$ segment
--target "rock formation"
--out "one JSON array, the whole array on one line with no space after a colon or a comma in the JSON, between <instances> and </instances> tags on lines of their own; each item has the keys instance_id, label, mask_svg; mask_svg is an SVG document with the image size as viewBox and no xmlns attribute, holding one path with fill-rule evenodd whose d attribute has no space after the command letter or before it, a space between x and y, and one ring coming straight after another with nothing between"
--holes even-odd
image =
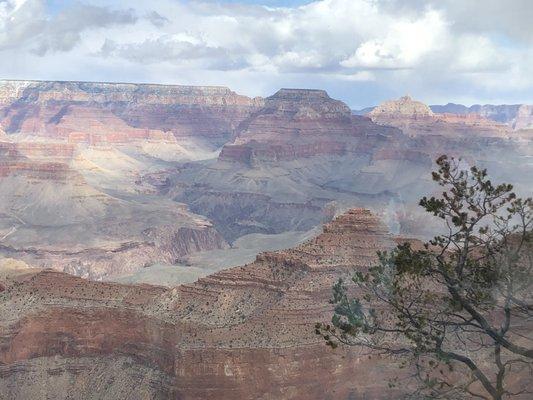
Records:
<instances>
[{"instance_id":1,"label":"rock formation","mask_svg":"<svg viewBox=\"0 0 533 400\"><path fill-rule=\"evenodd\" d=\"M328 302L332 283L356 269L364 269L376 262L376 251L395 245L384 226L366 210L352 210L324 227L323 234L295 249L259 255L254 263L220 272L192 284L171 289L92 282L48 270L12 273L0 278L5 290L0 293L0 392L13 399L46 397L61 398L137 399L145 398L214 399L245 399L268 398L284 399L327 398L334 393L336 397L390 398L398 392L386 390L386 381L369 378L378 374L382 377L391 366L378 358L361 357L354 351L331 351L314 332L314 322L329 319L332 310Z\"/></svg>"},{"instance_id":2,"label":"rock formation","mask_svg":"<svg viewBox=\"0 0 533 400\"><path fill-rule=\"evenodd\" d=\"M217 160L204 165L190 165L169 176L170 193L176 200L188 204L193 212L206 216L214 222L216 228L230 241L249 233L279 233L289 230L307 230L328 219L334 202L341 210L358 204L380 206L390 200L390 195L380 193L395 179L392 172L401 163L404 169L411 169L411 162L420 171L431 163L428 156L408 147L409 138L397 129L376 124L366 117L352 116L348 107L341 102L331 99L323 90L283 89L266 99L264 106L239 125L234 140L224 146ZM358 176L358 172L368 164L382 163L387 171L382 168ZM396 183L403 184L404 180L396 179Z\"/></svg>"},{"instance_id":3,"label":"rock formation","mask_svg":"<svg viewBox=\"0 0 533 400\"><path fill-rule=\"evenodd\" d=\"M478 104L468 107L461 104L449 103L445 105L430 105L429 107L432 112L436 114L445 114L457 116L463 116L476 119L486 119L494 121L501 124L505 124L515 130L530 129L533 124L531 121L531 105L524 104L502 105L489 105L491 104L481 105ZM366 115L379 108L377 107L369 107L359 110L352 110L353 115Z\"/></svg>"},{"instance_id":4,"label":"rock formation","mask_svg":"<svg viewBox=\"0 0 533 400\"><path fill-rule=\"evenodd\" d=\"M401 232L419 235L423 232L412 230L417 226L425 228L426 224L413 224L407 220L417 219L415 205L420 197L434 189L429 180L433 160L442 154L461 157L469 163L477 163L499 173L502 180L517 177L511 172L514 168L529 169L520 160L527 156L531 142L525 137L525 146L518 142L522 136L512 135L508 127L474 115L435 114L427 106L408 97L385 104L368 117L352 115L347 106L332 99L324 91L284 89L265 99L265 105L238 126L234 140L224 146L217 161L204 165L190 165L169 177L170 192L176 199L189 205L194 212L208 216L229 241L252 232L275 233L289 229L306 229L324 219L319 211L334 207L341 210L354 205L363 205L381 213L387 213ZM516 184L525 189L531 183L526 180Z\"/></svg>"},{"instance_id":5,"label":"rock formation","mask_svg":"<svg viewBox=\"0 0 533 400\"><path fill-rule=\"evenodd\" d=\"M476 114L457 114L447 113L437 114L432 111L430 107L407 96L405 96L397 100L387 101L373 109L368 115L377 124L394 126L401 129L409 135L414 136L432 134L444 135L456 137L474 136L497 137L507 137L509 134L509 129L504 125L488 119Z\"/></svg>"},{"instance_id":6,"label":"rock formation","mask_svg":"<svg viewBox=\"0 0 533 400\"><path fill-rule=\"evenodd\" d=\"M513 181L522 193L530 188L531 131L517 131L475 115L438 114L408 97L384 104L370 116L354 116L346 105L320 90L284 89L265 99L251 99L219 87L58 82L4 81L0 83L0 124L7 133L0 138L0 213L0 254L96 278L134 271L157 260L174 264L194 249L207 250L223 247L248 234L303 233L331 219L332 215L355 206L366 206L385 218L393 232L422 236L431 234L431 227L420 221L416 206L419 197L434 190L429 178L432 160L444 153L487 167L501 181Z\"/></svg>"},{"instance_id":7,"label":"rock formation","mask_svg":"<svg viewBox=\"0 0 533 400\"><path fill-rule=\"evenodd\" d=\"M397 100L387 101L376 107L369 113L370 118L376 121L386 121L391 118L397 119L406 118L415 120L426 119L431 119L435 115L428 106L423 103L414 100L409 96L404 96Z\"/></svg>"},{"instance_id":8,"label":"rock formation","mask_svg":"<svg viewBox=\"0 0 533 400\"><path fill-rule=\"evenodd\" d=\"M166 137L165 132L171 132L177 138L209 138L209 145L221 145L227 140L236 126L262 104L262 98L252 99L237 94L224 87L195 87L189 86L70 82L10 81L0 81L0 109L4 116L0 124L7 133L22 133L32 135L54 137L69 137L76 141L123 141L129 138L147 138L152 135Z\"/></svg>"},{"instance_id":9,"label":"rock formation","mask_svg":"<svg viewBox=\"0 0 533 400\"><path fill-rule=\"evenodd\" d=\"M95 279L136 271L144 266L158 262L173 263L180 258L197 251L225 248L226 243L208 221L187 211L184 205L154 197L149 202L145 194L143 203L134 198L117 197L117 187L114 194L107 193L88 181L84 175L72 165L79 151L75 145L64 142L0 142L0 254L24 260L33 265L47 267ZM107 158L108 165L113 160Z\"/></svg>"},{"instance_id":10,"label":"rock formation","mask_svg":"<svg viewBox=\"0 0 533 400\"><path fill-rule=\"evenodd\" d=\"M522 104L506 105L473 105L469 107L459 104L449 103L443 106L439 105L430 106L433 111L437 113L449 113L463 115L475 115L496 121L497 122L506 124L516 130L532 128L533 124L532 119L531 105Z\"/></svg>"},{"instance_id":11,"label":"rock formation","mask_svg":"<svg viewBox=\"0 0 533 400\"><path fill-rule=\"evenodd\" d=\"M184 205L160 197L157 192L143 183L142 175L168 169L170 162L195 160L213 157L214 151L228 140L236 126L262 104L262 99L251 99L221 87L206 87L68 82L0 81L0 254L24 259L30 263L97 279L133 271L156 262L173 263L192 252L225 248L226 242L203 217L189 213Z\"/></svg>"},{"instance_id":12,"label":"rock formation","mask_svg":"<svg viewBox=\"0 0 533 400\"><path fill-rule=\"evenodd\" d=\"M95 282L109 277L148 270L154 263L183 264L192 253L225 248L247 234L303 234L351 207L364 205L379 214L394 233L423 236L435 233L430 221L416 213L417 199L435 190L429 175L433 159L444 152L488 168L495 181L512 181L519 193L531 192L531 138L529 130L518 131L476 115L439 114L408 98L385 104L369 116L354 116L344 103L330 98L325 91L284 89L265 99L251 99L222 88L68 82L5 82L0 83L0 148L0 255L10 260L0 263L0 393L16 399L37 398L154 399L313 398L394 398L398 393L384 392L384 381L371 379L377 372L387 376L390 366L378 359L369 360L354 352L339 354L328 350L313 333L314 322L330 318L329 291L334 280L375 263L375 251L394 245L384 226L371 214L358 208L325 225L323 233L311 241L290 250L261 253L252 264L224 270L193 283L169 289L163 287Z\"/></svg>"},{"instance_id":13,"label":"rock formation","mask_svg":"<svg viewBox=\"0 0 533 400\"><path fill-rule=\"evenodd\" d=\"M219 157L220 161L235 161L250 165L256 162L269 161L287 161L322 155L340 156L355 151L363 145L370 146L370 142L375 141L377 135L391 135L399 134L392 129L378 127L366 118L352 116L350 110L344 103L330 98L326 92L318 90L282 89L265 100L265 106L239 125L234 143L225 145Z\"/></svg>"}]
</instances>

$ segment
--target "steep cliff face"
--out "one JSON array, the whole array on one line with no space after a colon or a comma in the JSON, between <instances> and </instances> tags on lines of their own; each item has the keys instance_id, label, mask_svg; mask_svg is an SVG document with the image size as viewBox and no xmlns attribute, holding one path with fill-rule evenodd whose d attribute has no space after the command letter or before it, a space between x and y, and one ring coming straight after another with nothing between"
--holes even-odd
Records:
<instances>
[{"instance_id":1,"label":"steep cliff face","mask_svg":"<svg viewBox=\"0 0 533 400\"><path fill-rule=\"evenodd\" d=\"M266 99L264 107L240 124L235 141L223 147L219 160L224 161L233 161L251 165L258 162L271 161L288 161L322 155L340 156L357 150L358 146L373 140L375 135L395 135L394 129L376 126L368 118L352 116L350 110L344 103L330 98L326 92L317 90L282 89L274 95Z\"/></svg>"},{"instance_id":2,"label":"steep cliff face","mask_svg":"<svg viewBox=\"0 0 533 400\"><path fill-rule=\"evenodd\" d=\"M92 134L99 137L93 140L106 141L101 132L104 126L112 141L149 137L151 135L159 136L171 131L177 138L191 136L205 139L212 142L213 146L219 146L227 139L237 125L263 104L261 98L253 99L238 95L225 87L197 87L189 86L67 82L0 81L0 108L4 116L0 124L7 133L21 132L30 135L57 137L70 137L77 141L89 141Z\"/></svg>"},{"instance_id":3,"label":"steep cliff face","mask_svg":"<svg viewBox=\"0 0 533 400\"><path fill-rule=\"evenodd\" d=\"M0 295L0 390L14 399L45 393L61 398L136 399L147 398L206 399L290 399L327 398L333 393L340 398L356 397L382 399L397 395L398 391L389 391L383 381L364 378L379 373L382 377L392 366L378 358L370 359L349 351L334 352L327 348L314 333L314 322L329 319L332 310L328 302L332 283L339 277L351 273L354 266L363 270L376 261L376 250L391 248L394 244L379 221L366 210L352 210L326 226L323 233L314 239L292 250L259 255L254 263L220 272L192 284L170 289L146 286L130 286L92 282L49 271L26 271L1 277L5 289ZM103 374L109 384L87 385ZM143 384L140 392L131 391L141 376Z\"/></svg>"}]
</instances>

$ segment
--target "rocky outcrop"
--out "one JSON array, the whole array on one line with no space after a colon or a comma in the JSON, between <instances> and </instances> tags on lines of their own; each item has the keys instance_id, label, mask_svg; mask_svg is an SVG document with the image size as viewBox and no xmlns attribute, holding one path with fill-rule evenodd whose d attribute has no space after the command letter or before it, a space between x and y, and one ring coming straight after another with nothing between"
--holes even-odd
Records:
<instances>
[{"instance_id":1,"label":"rocky outcrop","mask_svg":"<svg viewBox=\"0 0 533 400\"><path fill-rule=\"evenodd\" d=\"M373 109L368 115L373 121L379 124L397 127L410 136L429 135L443 135L451 137L466 137L470 136L483 137L495 137L504 138L508 137L510 129L504 125L488 119L478 114L458 114L446 113L438 114L433 112L430 107L408 96L404 96L397 100L387 101Z\"/></svg>"},{"instance_id":2,"label":"rocky outcrop","mask_svg":"<svg viewBox=\"0 0 533 400\"><path fill-rule=\"evenodd\" d=\"M397 100L393 100L387 101L374 108L368 115L373 120L379 122L387 121L389 119L396 119L407 118L417 120L431 119L435 115L428 106L421 102L413 100L410 96L404 96Z\"/></svg>"},{"instance_id":3,"label":"rocky outcrop","mask_svg":"<svg viewBox=\"0 0 533 400\"><path fill-rule=\"evenodd\" d=\"M394 243L378 220L367 211L354 209L325 227L323 234L293 250L259 255L254 263L220 272L192 284L170 289L146 286L130 286L93 282L50 271L28 272L1 278L6 289L0 295L0 390L12 399L38 398L45 392L59 398L139 399L147 398L204 399L252 399L263 398L290 399L327 398L333 393L340 398L390 398L398 395L398 389L388 389L383 379L370 379L371 376L385 376L393 365L378 358L361 357L354 351L332 351L314 334L314 322L329 318L332 311L328 301L332 283L339 277L351 273L354 267L365 269L376 261L376 250L390 248ZM108 384L87 385L95 379L104 375Z\"/></svg>"},{"instance_id":4,"label":"rocky outcrop","mask_svg":"<svg viewBox=\"0 0 533 400\"><path fill-rule=\"evenodd\" d=\"M239 125L235 141L224 146L219 157L220 161L238 162L250 165L262 162L287 161L323 155L341 156L356 151L361 146L373 140L375 135L392 135L396 133L393 129L380 127L372 123L368 118L352 116L350 110L344 103L330 98L324 90L282 89L265 100L265 106Z\"/></svg>"}]
</instances>

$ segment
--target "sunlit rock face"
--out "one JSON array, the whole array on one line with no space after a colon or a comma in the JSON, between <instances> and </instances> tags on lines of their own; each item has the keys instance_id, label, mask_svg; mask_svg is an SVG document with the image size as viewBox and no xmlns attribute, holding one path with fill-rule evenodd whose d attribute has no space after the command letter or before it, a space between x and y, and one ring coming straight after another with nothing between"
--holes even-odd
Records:
<instances>
[{"instance_id":1,"label":"sunlit rock face","mask_svg":"<svg viewBox=\"0 0 533 400\"><path fill-rule=\"evenodd\" d=\"M451 137L479 136L486 137L508 137L510 130L508 126L489 119L479 114L469 113L458 114L450 113L434 113L430 107L405 95L399 99L387 101L376 107L367 114L377 124L394 126L400 129L410 136L427 135L445 135Z\"/></svg>"},{"instance_id":2,"label":"sunlit rock face","mask_svg":"<svg viewBox=\"0 0 533 400\"><path fill-rule=\"evenodd\" d=\"M185 255L198 251L224 248L227 244L207 220L189 212L184 205L156 197L150 199L145 196L143 203L135 195L119 196L96 185L90 176L83 176L87 171L78 169L79 148L69 143L0 142L0 254L24 260L32 265L46 267L94 279L99 279L134 271L157 262L173 263Z\"/></svg>"},{"instance_id":3,"label":"sunlit rock face","mask_svg":"<svg viewBox=\"0 0 533 400\"><path fill-rule=\"evenodd\" d=\"M7 133L19 133L56 138L66 138L78 142L121 142L138 139L163 138L169 139L168 132L178 138L191 137L212 139L210 145L222 145L232 133L236 126L262 104L262 99L252 99L239 95L224 87L199 87L186 86L68 82L0 81L0 106L4 115L1 124Z\"/></svg>"},{"instance_id":4,"label":"sunlit rock face","mask_svg":"<svg viewBox=\"0 0 533 400\"><path fill-rule=\"evenodd\" d=\"M394 129L379 127L366 118L352 116L350 110L344 103L330 98L326 92L318 90L282 89L274 95L265 99L264 107L242 123L238 130L234 142L225 146L220 155L220 161L235 161L250 165L256 162L269 161L288 161L322 155L342 156L359 149L364 151L363 146L370 146L369 140L375 140L376 135L394 135Z\"/></svg>"},{"instance_id":5,"label":"sunlit rock face","mask_svg":"<svg viewBox=\"0 0 533 400\"><path fill-rule=\"evenodd\" d=\"M0 270L0 282L5 289L0 295L0 391L12 398L31 398L42 394L59 399L74 398L125 399L160 398L191 399L249 399L266 398L287 399L326 398L332 392L343 398L355 397L385 399L400 395L397 390L389 391L385 380L370 379L370 376L391 374L395 366L378 358L361 357L356 351L331 351L314 332L315 321L329 320L332 310L328 300L333 282L352 273L354 267L364 270L376 262L376 251L390 248L395 245L382 223L366 210L356 209L343 215L324 227L323 233L296 248L279 252L260 254L254 263L213 274L192 284L169 289L150 286L131 286L87 281L57 272L21 268Z\"/></svg>"},{"instance_id":6,"label":"sunlit rock face","mask_svg":"<svg viewBox=\"0 0 533 400\"><path fill-rule=\"evenodd\" d=\"M199 251L219 249L227 246L226 242L207 220L188 211L186 206L160 197L150 188L143 186L142 175L150 171L168 168L178 160L187 161L215 157L214 151L232 134L232 129L261 102L238 95L226 88L62 82L2 81L0 87L0 248L2 254L23 259L34 265L45 266L95 279L101 279L134 271L157 262L173 264L186 255Z\"/></svg>"},{"instance_id":7,"label":"sunlit rock face","mask_svg":"<svg viewBox=\"0 0 533 400\"><path fill-rule=\"evenodd\" d=\"M386 120L390 118L399 118L422 119L430 119L435 115L428 106L421 102L413 100L410 96L404 96L397 100L393 100L387 101L374 108L368 115L374 120Z\"/></svg>"},{"instance_id":8,"label":"sunlit rock face","mask_svg":"<svg viewBox=\"0 0 533 400\"><path fill-rule=\"evenodd\" d=\"M465 164L486 166L498 181L513 181L520 193L531 187L531 130L516 130L478 115L433 113L427 106L408 97L384 103L368 116L354 116L346 105L320 90L284 89L265 99L241 96L224 87L207 87L69 82L1 81L0 86L0 234L0 253L31 263L98 279L139 272L142 267L156 263L187 264L194 253L226 248L247 235L303 234L353 206L366 206L381 215L393 232L419 236L431 236L433 227L416 207L419 197L435 190L430 179L432 160L444 153L464 159Z\"/></svg>"}]
</instances>

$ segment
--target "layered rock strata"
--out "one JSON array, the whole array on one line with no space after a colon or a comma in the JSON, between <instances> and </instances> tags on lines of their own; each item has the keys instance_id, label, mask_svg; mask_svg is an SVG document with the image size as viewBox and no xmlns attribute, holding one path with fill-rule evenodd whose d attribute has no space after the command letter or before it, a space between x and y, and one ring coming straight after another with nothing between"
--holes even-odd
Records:
<instances>
[{"instance_id":1,"label":"layered rock strata","mask_svg":"<svg viewBox=\"0 0 533 400\"><path fill-rule=\"evenodd\" d=\"M170 192L178 200L189 204L194 212L208 216L230 241L247 232L276 233L280 230L309 228L301 220L317 223L325 215L311 210L315 207L325 211L328 207L342 208L358 205L370 207L381 213L387 213L399 232L421 235L421 231L412 228L426 224L412 224L407 220L423 218L412 214L418 210L404 204L416 204L418 198L434 189L429 179L433 160L443 154L463 158L467 163L483 165L502 180L515 179L514 168L528 169L526 159L531 142L525 137L525 143L508 127L478 116L443 114L436 114L427 106L408 97L385 103L368 116L353 116L346 105L330 98L324 91L293 89L283 89L265 100L264 106L239 125L234 140L223 147L217 161L201 166L190 166L169 177ZM284 212L289 208L294 217L286 218ZM515 182L524 189L531 183Z\"/></svg>"},{"instance_id":2,"label":"layered rock strata","mask_svg":"<svg viewBox=\"0 0 533 400\"><path fill-rule=\"evenodd\" d=\"M108 83L17 81L0 81L0 115L4 114L0 124L7 133L21 133L40 136L59 137L67 137L74 141L88 141L92 140L116 142L138 137L144 138L165 136L165 132L170 132L178 138L191 136L209 139L221 144L230 136L235 127L251 113L262 105L262 98L253 99L238 95L225 87L205 87ZM109 135L101 134L104 126Z\"/></svg>"},{"instance_id":3,"label":"layered rock strata","mask_svg":"<svg viewBox=\"0 0 533 400\"><path fill-rule=\"evenodd\" d=\"M338 156L365 151L382 138L400 134L393 129L380 127L372 123L368 118L352 116L349 108L342 102L331 99L325 91L293 89L282 89L265 100L264 107L242 122L237 131L237 136L233 143L225 145L219 157L220 161L235 161L249 165L266 161L288 161L322 155Z\"/></svg>"},{"instance_id":4,"label":"layered rock strata","mask_svg":"<svg viewBox=\"0 0 533 400\"><path fill-rule=\"evenodd\" d=\"M504 124L515 130L532 129L533 125L531 110L533 106L526 104L498 105L493 105L489 104L483 105L476 104L468 107L461 104L449 103L444 105L430 105L429 108L435 114L446 114L461 118L464 120L480 120L487 119L496 122L500 124ZM383 106L377 106L351 111L355 115L366 115ZM404 100L410 97L404 96Z\"/></svg>"},{"instance_id":5,"label":"layered rock strata","mask_svg":"<svg viewBox=\"0 0 533 400\"><path fill-rule=\"evenodd\" d=\"M192 399L325 399L333 395L338 398L389 398L398 394L385 389L386 383L369 377L386 374L391 365L377 358L369 359L351 351L331 351L314 332L314 322L329 319L332 311L328 301L332 284L340 277L351 273L353 268L364 269L376 262L376 251L392 247L394 243L381 223L366 210L353 210L325 226L323 234L295 249L259 255L254 263L220 272L202 279L193 284L169 289L146 286L130 286L93 282L50 271L24 271L1 278L5 290L0 293L0 391L13 399L32 397L123 399L159 398ZM92 385L103 373L107 383Z\"/></svg>"},{"instance_id":6,"label":"layered rock strata","mask_svg":"<svg viewBox=\"0 0 533 400\"><path fill-rule=\"evenodd\" d=\"M383 105L379 117L353 116L347 106L319 90L283 89L267 99L252 99L238 95L225 88L69 82L8 82L0 84L0 123L7 131L1 145L10 156L0 160L1 189L0 244L22 251L46 250L38 265L58 265L58 258L48 251L69 249L68 269L86 276L102 276L105 264L118 273L120 264L132 269L131 259L149 263L155 250L145 232L156 230L166 237L175 237L183 227L205 235L199 242L221 246L212 228L205 228L208 219L228 243L248 234L281 234L290 231L305 232L330 219L333 214L354 206L366 206L383 215L393 232L419 236L432 235L432 229L415 210L418 199L434 190L429 178L433 160L443 153L463 158L466 163L485 166L497 181L511 181L525 197L531 185L531 131L517 131L477 116L436 113L409 98ZM137 249L126 258L111 262L99 254L111 254L118 249ZM180 253L161 250L166 262L181 260ZM92 275L90 261L106 260L94 267L100 272ZM70 256L81 257L78 265Z\"/></svg>"},{"instance_id":7,"label":"layered rock strata","mask_svg":"<svg viewBox=\"0 0 533 400\"><path fill-rule=\"evenodd\" d=\"M488 119L476 114L454 114L448 113L436 114L428 106L407 96L395 100L387 101L376 107L367 115L377 124L394 126L411 136L434 134L443 135L451 137L465 137L469 136L484 137L508 137L509 133L509 128L502 124Z\"/></svg>"},{"instance_id":8,"label":"layered rock strata","mask_svg":"<svg viewBox=\"0 0 533 400\"><path fill-rule=\"evenodd\" d=\"M507 124L516 130L533 128L533 116L532 112L533 106L526 104L500 105L474 105L469 107L459 104L447 103L449 104L431 106L432 110L437 113L450 113L458 115L476 115L493 120L497 122Z\"/></svg>"},{"instance_id":9,"label":"layered rock strata","mask_svg":"<svg viewBox=\"0 0 533 400\"><path fill-rule=\"evenodd\" d=\"M31 265L51 268L94 279L99 279L136 271L144 267L158 262L171 264L194 252L225 248L226 242L207 220L189 212L184 205L154 196L143 195L139 196L119 194L116 185L114 194L107 193L88 181L79 169L74 168L73 164L79 155L79 150L75 145L62 142L0 142L0 255L26 260ZM128 179L125 172L121 179Z\"/></svg>"}]
</instances>

